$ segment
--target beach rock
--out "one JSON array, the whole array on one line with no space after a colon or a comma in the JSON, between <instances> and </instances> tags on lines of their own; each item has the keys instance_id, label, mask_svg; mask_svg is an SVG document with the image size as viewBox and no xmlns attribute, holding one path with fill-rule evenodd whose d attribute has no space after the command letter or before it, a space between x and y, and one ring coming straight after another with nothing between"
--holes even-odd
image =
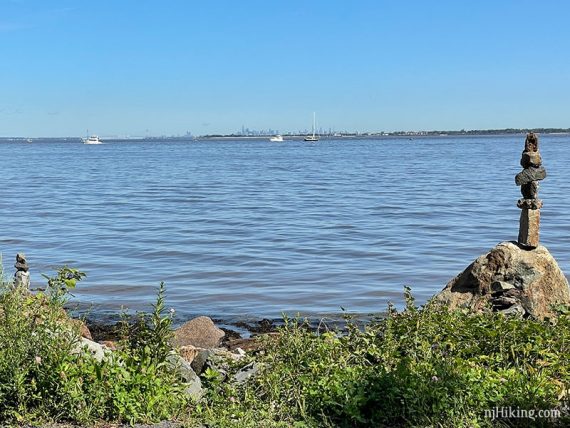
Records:
<instances>
[{"instance_id":1,"label":"beach rock","mask_svg":"<svg viewBox=\"0 0 570 428\"><path fill-rule=\"evenodd\" d=\"M18 253L16 256L16 262L14 266L17 270L29 271L29 267L27 264L26 257L24 253Z\"/></svg>"},{"instance_id":2,"label":"beach rock","mask_svg":"<svg viewBox=\"0 0 570 428\"><path fill-rule=\"evenodd\" d=\"M529 167L526 168L515 176L515 181L516 185L521 186L530 182L535 181L543 180L546 176L546 170L542 167Z\"/></svg>"},{"instance_id":3,"label":"beach rock","mask_svg":"<svg viewBox=\"0 0 570 428\"><path fill-rule=\"evenodd\" d=\"M226 344L229 350L233 351L234 350L241 349L245 351L254 352L260 350L262 347L262 342L259 337L252 337L248 338L242 338L229 341Z\"/></svg>"},{"instance_id":4,"label":"beach rock","mask_svg":"<svg viewBox=\"0 0 570 428\"><path fill-rule=\"evenodd\" d=\"M201 374L206 363L212 351L207 349L199 348L189 345L178 347L178 353L186 362L190 363L192 368L197 375Z\"/></svg>"},{"instance_id":5,"label":"beach rock","mask_svg":"<svg viewBox=\"0 0 570 428\"><path fill-rule=\"evenodd\" d=\"M491 284L491 290L495 292L500 292L516 288L513 284L502 281L496 281Z\"/></svg>"},{"instance_id":6,"label":"beach rock","mask_svg":"<svg viewBox=\"0 0 570 428\"><path fill-rule=\"evenodd\" d=\"M16 256L16 262L14 266L16 270L14 277L14 287L18 288L29 289L30 287L30 278L29 267L26 260L25 254L19 252Z\"/></svg>"},{"instance_id":7,"label":"beach rock","mask_svg":"<svg viewBox=\"0 0 570 428\"><path fill-rule=\"evenodd\" d=\"M14 286L18 288L22 288L29 289L30 287L30 273L27 271L19 270L15 272L14 279Z\"/></svg>"},{"instance_id":8,"label":"beach rock","mask_svg":"<svg viewBox=\"0 0 570 428\"><path fill-rule=\"evenodd\" d=\"M542 208L543 204L542 200L541 200L534 198L531 198L527 199L519 199L517 202L517 207L523 209L523 208L535 210Z\"/></svg>"},{"instance_id":9,"label":"beach rock","mask_svg":"<svg viewBox=\"0 0 570 428\"><path fill-rule=\"evenodd\" d=\"M536 210L524 208L521 211L518 240L518 243L525 247L532 248L536 248L539 244L540 215L540 210Z\"/></svg>"},{"instance_id":10,"label":"beach rock","mask_svg":"<svg viewBox=\"0 0 570 428\"><path fill-rule=\"evenodd\" d=\"M528 152L524 151L522 155L520 163L523 168L534 167L539 167L542 163L542 161L541 156L539 152Z\"/></svg>"},{"instance_id":11,"label":"beach rock","mask_svg":"<svg viewBox=\"0 0 570 428\"><path fill-rule=\"evenodd\" d=\"M525 141L525 145L524 152L538 152L538 136L531 132L527 134Z\"/></svg>"},{"instance_id":12,"label":"beach rock","mask_svg":"<svg viewBox=\"0 0 570 428\"><path fill-rule=\"evenodd\" d=\"M174 332L173 345L177 347L192 345L193 347L208 349L218 347L225 334L221 329L217 328L209 317L201 316L188 321Z\"/></svg>"},{"instance_id":13,"label":"beach rock","mask_svg":"<svg viewBox=\"0 0 570 428\"><path fill-rule=\"evenodd\" d=\"M111 352L106 346L102 345L91 340L85 338L81 338L77 343L72 351L72 354L81 354L90 353L99 363L103 360L107 354Z\"/></svg>"},{"instance_id":14,"label":"beach rock","mask_svg":"<svg viewBox=\"0 0 570 428\"><path fill-rule=\"evenodd\" d=\"M499 310L507 310L513 307L512 311L519 311L516 307L520 305L525 315L540 319L555 316L553 305L570 304L570 293L568 281L549 251L543 246L528 250L513 242L502 242L487 253L479 257L461 273L449 282L441 292L434 297L433 302L447 305L450 309L463 308L479 311L486 309ZM498 289L497 283L513 284L514 289L501 285L504 291ZM505 301L502 296L515 299ZM493 304L494 299L497 304Z\"/></svg>"},{"instance_id":15,"label":"beach rock","mask_svg":"<svg viewBox=\"0 0 570 428\"><path fill-rule=\"evenodd\" d=\"M69 319L70 323L78 329L81 336L82 337L90 340L93 341L93 338L89 329L85 323L85 322L79 319Z\"/></svg>"},{"instance_id":16,"label":"beach rock","mask_svg":"<svg viewBox=\"0 0 570 428\"><path fill-rule=\"evenodd\" d=\"M538 199L538 191L539 187L538 182L534 181L532 181L522 185L520 190L522 195L525 200L529 200Z\"/></svg>"},{"instance_id":17,"label":"beach rock","mask_svg":"<svg viewBox=\"0 0 570 428\"><path fill-rule=\"evenodd\" d=\"M112 351L116 351L118 348L117 344L115 341L109 340L104 340L97 343L99 343L107 348Z\"/></svg>"},{"instance_id":18,"label":"beach rock","mask_svg":"<svg viewBox=\"0 0 570 428\"><path fill-rule=\"evenodd\" d=\"M186 394L194 400L198 400L202 397L203 393L202 385L199 376L195 373L190 364L177 354L173 353L167 356L167 364L176 371L181 378L187 383Z\"/></svg>"},{"instance_id":19,"label":"beach rock","mask_svg":"<svg viewBox=\"0 0 570 428\"><path fill-rule=\"evenodd\" d=\"M259 370L259 364L255 362L251 362L245 366L240 369L233 377L233 381L238 384L242 384L246 382L251 378L257 374Z\"/></svg>"}]
</instances>

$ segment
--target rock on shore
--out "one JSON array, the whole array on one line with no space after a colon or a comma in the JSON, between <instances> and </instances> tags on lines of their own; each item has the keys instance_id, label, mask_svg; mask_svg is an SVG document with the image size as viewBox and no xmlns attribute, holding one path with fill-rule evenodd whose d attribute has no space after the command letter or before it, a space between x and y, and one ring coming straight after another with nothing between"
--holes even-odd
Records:
<instances>
[{"instance_id":1,"label":"rock on shore","mask_svg":"<svg viewBox=\"0 0 570 428\"><path fill-rule=\"evenodd\" d=\"M435 296L434 301L443 303L451 309L466 307L478 312L486 308L507 313L515 313L540 319L555 316L553 306L561 304L570 304L570 293L568 281L554 258L543 245L531 250L526 249L513 242L502 242L486 254L479 257L461 273L449 282L441 292Z\"/></svg>"}]
</instances>

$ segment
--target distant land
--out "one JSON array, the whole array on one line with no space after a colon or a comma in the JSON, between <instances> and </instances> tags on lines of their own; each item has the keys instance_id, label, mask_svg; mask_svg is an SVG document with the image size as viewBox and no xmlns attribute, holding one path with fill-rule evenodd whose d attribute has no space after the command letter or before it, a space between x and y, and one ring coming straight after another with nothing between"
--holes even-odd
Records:
<instances>
[{"instance_id":1,"label":"distant land","mask_svg":"<svg viewBox=\"0 0 570 428\"><path fill-rule=\"evenodd\" d=\"M371 132L327 131L319 130L318 135L323 138L368 138L391 137L449 136L505 135L514 134L525 134L529 132L534 132L540 134L570 134L570 128L506 128L502 129L463 130L447 130L413 131ZM248 131L228 134L210 134L195 136L189 132L183 135L128 136L110 135L102 135L101 140L126 141L181 140L179 141L214 139L258 139L267 138L279 134L290 139L300 139L311 133L309 131L297 132L274 132L247 130ZM14 136L12 137L0 137L0 141L47 141L52 140L76 142L83 137L68 136L56 137L34 137Z\"/></svg>"},{"instance_id":2,"label":"distant land","mask_svg":"<svg viewBox=\"0 0 570 428\"><path fill-rule=\"evenodd\" d=\"M321 131L318 134L323 137L367 137L404 136L408 137L413 136L450 136L473 135L496 135L525 134L529 132L533 132L541 134L570 134L570 128L506 128L504 129L466 130L442 130L420 131L403 131L381 132L334 132L330 131L326 132ZM230 134L210 134L197 137L202 139L213 138L266 138L279 133L258 133L254 130L249 133L245 134L243 132ZM298 132L294 133L281 133L281 135L293 138L301 138L311 133L307 131L302 133Z\"/></svg>"}]
</instances>

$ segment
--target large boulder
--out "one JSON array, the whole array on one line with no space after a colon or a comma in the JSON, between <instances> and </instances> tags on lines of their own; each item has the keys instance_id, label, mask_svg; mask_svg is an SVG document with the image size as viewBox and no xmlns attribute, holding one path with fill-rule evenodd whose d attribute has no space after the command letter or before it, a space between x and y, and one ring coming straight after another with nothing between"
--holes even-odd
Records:
<instances>
[{"instance_id":1,"label":"large boulder","mask_svg":"<svg viewBox=\"0 0 570 428\"><path fill-rule=\"evenodd\" d=\"M225 334L221 329L217 328L211 319L205 316L200 316L189 321L184 324L174 332L173 345L177 347L186 346L190 345L197 348L209 349L218 347Z\"/></svg>"},{"instance_id":2,"label":"large boulder","mask_svg":"<svg viewBox=\"0 0 570 428\"><path fill-rule=\"evenodd\" d=\"M553 257L543 245L531 250L526 249L513 242L502 242L486 254L479 257L461 273L449 282L441 292L435 296L434 301L447 305L450 309L467 308L477 311L487 308L508 313L515 313L540 319L555 316L554 305L570 304L570 293L568 281Z\"/></svg>"}]
</instances>

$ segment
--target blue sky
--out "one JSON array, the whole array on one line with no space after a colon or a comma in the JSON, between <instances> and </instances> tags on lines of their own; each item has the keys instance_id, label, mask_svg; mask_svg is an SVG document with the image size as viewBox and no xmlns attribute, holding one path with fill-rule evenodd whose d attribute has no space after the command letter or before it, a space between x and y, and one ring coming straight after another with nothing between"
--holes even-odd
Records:
<instances>
[{"instance_id":1,"label":"blue sky","mask_svg":"<svg viewBox=\"0 0 570 428\"><path fill-rule=\"evenodd\" d=\"M138 135L228 133L246 127L260 129L296 130L310 128L314 110L320 127L342 130L371 131L528 127L570 127L570 24L570 1L458 1L377 1L293 0L284 1L70 0L0 0L0 136L43 136L84 135L87 129L101 135Z\"/></svg>"}]
</instances>

